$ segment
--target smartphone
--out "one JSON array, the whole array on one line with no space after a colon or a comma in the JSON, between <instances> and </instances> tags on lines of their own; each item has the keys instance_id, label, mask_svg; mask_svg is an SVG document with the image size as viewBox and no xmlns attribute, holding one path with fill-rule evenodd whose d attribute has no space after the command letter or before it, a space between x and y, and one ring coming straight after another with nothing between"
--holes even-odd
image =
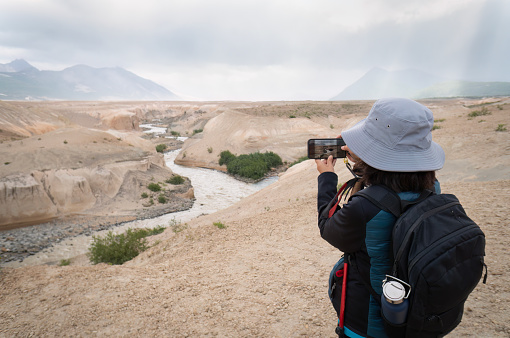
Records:
<instances>
[{"instance_id":1,"label":"smartphone","mask_svg":"<svg viewBox=\"0 0 510 338\"><path fill-rule=\"evenodd\" d=\"M331 155L333 155L333 158L346 158L346 151L340 149L345 143L342 138L329 138L327 139L312 139L308 140L308 159L327 159Z\"/></svg>"}]
</instances>

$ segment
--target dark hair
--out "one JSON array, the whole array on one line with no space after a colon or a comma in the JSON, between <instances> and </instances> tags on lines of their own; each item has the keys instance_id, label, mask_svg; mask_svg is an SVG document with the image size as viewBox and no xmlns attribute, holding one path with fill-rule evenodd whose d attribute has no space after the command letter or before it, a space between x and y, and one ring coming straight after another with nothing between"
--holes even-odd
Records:
<instances>
[{"instance_id":1,"label":"dark hair","mask_svg":"<svg viewBox=\"0 0 510 338\"><path fill-rule=\"evenodd\" d=\"M435 176L435 171L413 172L392 172L379 170L370 166L361 160L358 160L355 164L353 170L361 177L361 181L365 186L381 184L386 186L396 192L421 192L427 189L434 190Z\"/></svg>"}]
</instances>

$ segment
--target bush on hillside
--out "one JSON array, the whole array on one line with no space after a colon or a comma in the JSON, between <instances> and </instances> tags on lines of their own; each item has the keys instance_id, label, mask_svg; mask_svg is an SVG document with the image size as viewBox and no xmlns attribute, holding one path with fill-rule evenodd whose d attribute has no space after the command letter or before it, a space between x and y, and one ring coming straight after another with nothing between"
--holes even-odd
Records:
<instances>
[{"instance_id":1,"label":"bush on hillside","mask_svg":"<svg viewBox=\"0 0 510 338\"><path fill-rule=\"evenodd\" d=\"M182 176L178 175L175 175L165 181L167 183L174 185L179 185L184 183L185 181L185 180Z\"/></svg>"},{"instance_id":2,"label":"bush on hillside","mask_svg":"<svg viewBox=\"0 0 510 338\"><path fill-rule=\"evenodd\" d=\"M158 144L156 147L156 151L160 153L162 153L167 149L167 145L165 144Z\"/></svg>"},{"instance_id":3,"label":"bush on hillside","mask_svg":"<svg viewBox=\"0 0 510 338\"><path fill-rule=\"evenodd\" d=\"M232 160L236 158L236 156L229 151L227 149L226 151L222 151L220 154L219 165L228 165L228 163Z\"/></svg>"},{"instance_id":4,"label":"bush on hillside","mask_svg":"<svg viewBox=\"0 0 510 338\"><path fill-rule=\"evenodd\" d=\"M148 189L154 192L162 191L161 190L161 186L157 183L151 183L148 185Z\"/></svg>"},{"instance_id":5,"label":"bush on hillside","mask_svg":"<svg viewBox=\"0 0 510 338\"><path fill-rule=\"evenodd\" d=\"M140 253L148 249L146 239L142 237L140 233L129 228L125 234L114 235L110 230L104 238L93 236L93 242L89 248L88 257L93 264L104 263L119 265L134 258Z\"/></svg>"},{"instance_id":6,"label":"bush on hillside","mask_svg":"<svg viewBox=\"0 0 510 338\"><path fill-rule=\"evenodd\" d=\"M220 162L222 159L221 154L224 154L223 163L227 164L227 171L231 174L256 180L261 179L272 168L282 165L282 161L279 155L272 152L260 153L244 154L236 157L228 151L225 151L220 154Z\"/></svg>"},{"instance_id":7,"label":"bush on hillside","mask_svg":"<svg viewBox=\"0 0 510 338\"><path fill-rule=\"evenodd\" d=\"M93 236L93 241L87 254L90 260L93 264L104 263L119 265L134 258L140 253L144 251L148 248L145 237L155 235L163 232L166 228L159 226L152 229L128 229L126 233L122 234L116 235L110 230L105 237L101 237Z\"/></svg>"},{"instance_id":8,"label":"bush on hillside","mask_svg":"<svg viewBox=\"0 0 510 338\"><path fill-rule=\"evenodd\" d=\"M255 179L256 180L262 178L266 174L268 170L267 166L265 162L255 158L247 155L241 155L228 163L227 167L227 171L232 174L247 178Z\"/></svg>"}]
</instances>

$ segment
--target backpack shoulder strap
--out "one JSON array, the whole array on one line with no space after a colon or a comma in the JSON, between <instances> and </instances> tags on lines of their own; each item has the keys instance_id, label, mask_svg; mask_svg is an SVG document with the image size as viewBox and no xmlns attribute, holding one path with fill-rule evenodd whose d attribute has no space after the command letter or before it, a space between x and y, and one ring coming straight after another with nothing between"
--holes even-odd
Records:
<instances>
[{"instance_id":1,"label":"backpack shoulder strap","mask_svg":"<svg viewBox=\"0 0 510 338\"><path fill-rule=\"evenodd\" d=\"M373 185L357 192L354 196L360 196L366 198L381 209L386 211L392 214L396 217L399 217L403 211L402 207L402 203L400 198L395 192L384 186L380 185Z\"/></svg>"},{"instance_id":2,"label":"backpack shoulder strap","mask_svg":"<svg viewBox=\"0 0 510 338\"><path fill-rule=\"evenodd\" d=\"M389 188L383 185L374 185L357 192L355 195L364 197L380 208L392 214L397 218L410 207L421 202L434 193L430 190L424 190L417 199L413 201L401 200L398 194Z\"/></svg>"}]
</instances>

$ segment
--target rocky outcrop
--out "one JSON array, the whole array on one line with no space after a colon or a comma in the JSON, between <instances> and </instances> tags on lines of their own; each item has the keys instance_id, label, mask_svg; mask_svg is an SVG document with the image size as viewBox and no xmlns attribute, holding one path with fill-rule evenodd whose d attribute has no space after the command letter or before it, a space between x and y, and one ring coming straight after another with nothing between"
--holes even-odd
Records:
<instances>
[{"instance_id":1,"label":"rocky outcrop","mask_svg":"<svg viewBox=\"0 0 510 338\"><path fill-rule=\"evenodd\" d=\"M93 206L95 202L95 198L90 186L89 182L85 177L77 175L73 170L52 170L41 175L41 184L51 200L58 210L59 214L77 212L88 209Z\"/></svg>"},{"instance_id":2,"label":"rocky outcrop","mask_svg":"<svg viewBox=\"0 0 510 338\"><path fill-rule=\"evenodd\" d=\"M33 222L39 220L45 220L56 216L58 212L57 207L51 199L41 183L34 176L25 174L18 174L0 178L0 230L6 225L22 222Z\"/></svg>"},{"instance_id":3,"label":"rocky outcrop","mask_svg":"<svg viewBox=\"0 0 510 338\"><path fill-rule=\"evenodd\" d=\"M139 130L139 120L138 116L134 113L130 112L107 112L101 119L101 123L108 128L116 130Z\"/></svg>"},{"instance_id":4,"label":"rocky outcrop","mask_svg":"<svg viewBox=\"0 0 510 338\"><path fill-rule=\"evenodd\" d=\"M136 210L141 208L142 202L140 196L143 190L152 179L161 180L171 177L172 171L165 165L163 156L156 154L140 161L129 161L98 166L90 168L48 170L44 171L34 171L29 174L16 174L0 178L0 231L18 225L43 222L54 217L76 213L112 214L111 210L106 210L120 200L123 205L116 209ZM176 191L175 196L181 199L193 200L193 189L188 187L183 191Z\"/></svg>"}]
</instances>

